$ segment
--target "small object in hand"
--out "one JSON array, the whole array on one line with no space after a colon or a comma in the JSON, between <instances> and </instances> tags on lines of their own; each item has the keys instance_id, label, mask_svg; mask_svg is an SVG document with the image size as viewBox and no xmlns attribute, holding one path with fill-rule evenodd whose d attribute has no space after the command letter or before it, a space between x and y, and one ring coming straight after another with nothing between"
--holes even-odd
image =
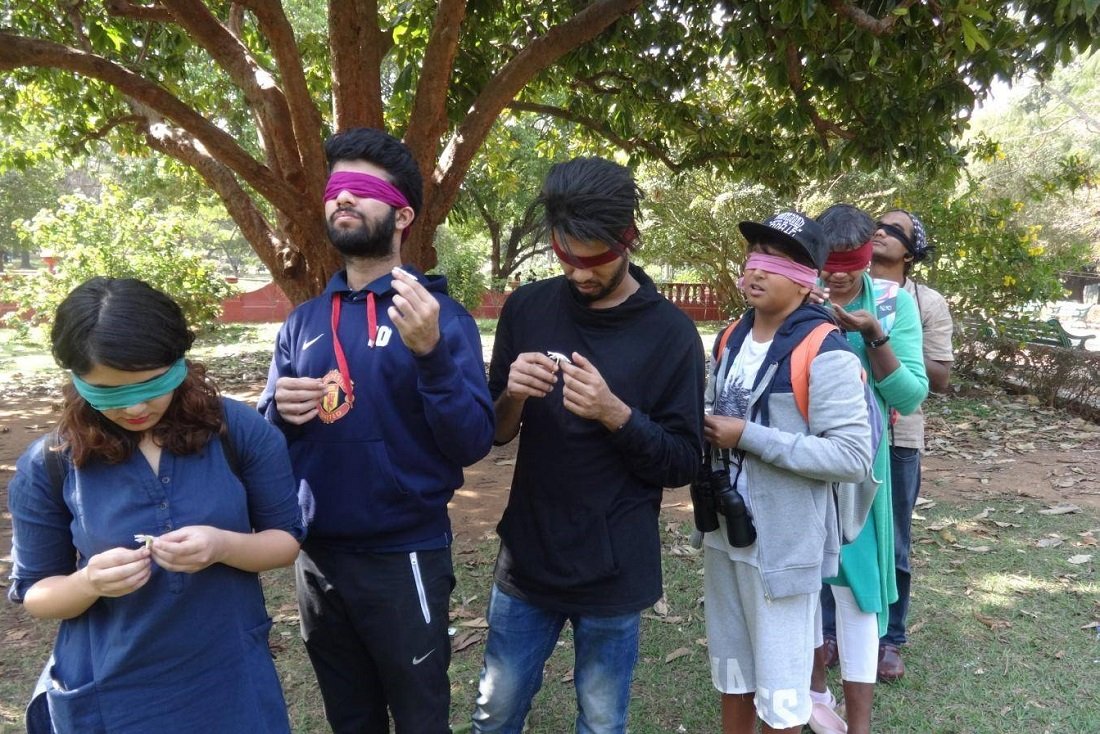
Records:
<instances>
[{"instance_id":1,"label":"small object in hand","mask_svg":"<svg viewBox=\"0 0 1100 734\"><path fill-rule=\"evenodd\" d=\"M551 351L547 351L546 355L556 363L560 365L562 363L572 364L571 359L567 356L559 352Z\"/></svg>"},{"instance_id":2,"label":"small object in hand","mask_svg":"<svg viewBox=\"0 0 1100 734\"><path fill-rule=\"evenodd\" d=\"M134 534L134 541L138 543L144 543L146 547L151 549L155 536L146 534Z\"/></svg>"}]
</instances>

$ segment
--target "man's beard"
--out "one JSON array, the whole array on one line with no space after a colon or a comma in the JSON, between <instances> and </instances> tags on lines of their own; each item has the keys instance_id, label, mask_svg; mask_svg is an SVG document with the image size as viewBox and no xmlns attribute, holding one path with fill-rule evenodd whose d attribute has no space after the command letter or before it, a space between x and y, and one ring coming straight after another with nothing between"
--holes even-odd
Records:
<instances>
[{"instance_id":1,"label":"man's beard","mask_svg":"<svg viewBox=\"0 0 1100 734\"><path fill-rule=\"evenodd\" d=\"M605 298L615 291L623 281L628 271L628 260L624 257L619 268L604 287L593 293L587 293L579 290L574 282L568 278L567 281L574 295L583 303L592 303L597 302Z\"/></svg>"},{"instance_id":2,"label":"man's beard","mask_svg":"<svg viewBox=\"0 0 1100 734\"><path fill-rule=\"evenodd\" d=\"M396 210L390 206L389 213L373 225L357 211L355 213L360 215L360 226L352 228L335 227L330 219L328 226L329 238L333 245L343 256L353 258L385 259L392 254L392 242L395 229Z\"/></svg>"}]
</instances>

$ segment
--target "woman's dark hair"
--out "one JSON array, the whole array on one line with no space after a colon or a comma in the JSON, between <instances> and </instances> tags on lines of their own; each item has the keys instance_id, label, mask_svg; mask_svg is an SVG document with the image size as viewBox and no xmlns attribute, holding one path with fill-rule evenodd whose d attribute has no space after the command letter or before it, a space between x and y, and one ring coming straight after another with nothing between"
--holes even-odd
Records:
<instances>
[{"instance_id":1,"label":"woman's dark hair","mask_svg":"<svg viewBox=\"0 0 1100 734\"><path fill-rule=\"evenodd\" d=\"M179 306L168 296L137 279L95 277L75 288L58 307L51 333L52 353L60 366L82 376L100 365L123 371L144 371L167 367L183 357L195 339ZM157 444L176 455L196 454L223 425L223 413L216 386L207 379L203 364L188 362L188 375L175 392L168 410L151 430ZM110 463L122 463L136 450L142 434L122 429L86 402L70 383L62 390L65 398L58 431L78 468L96 457Z\"/></svg>"},{"instance_id":2,"label":"woman's dark hair","mask_svg":"<svg viewBox=\"0 0 1100 734\"><path fill-rule=\"evenodd\" d=\"M566 162L555 164L550 170L540 193L531 206L542 208L544 230L548 230L557 237L561 246L567 248L566 238L582 241L597 241L619 250L632 248L638 234L633 230L643 194L635 182L630 169L599 157L579 157Z\"/></svg>"},{"instance_id":3,"label":"woman's dark hair","mask_svg":"<svg viewBox=\"0 0 1100 734\"><path fill-rule=\"evenodd\" d=\"M359 127L346 130L330 136L325 142L325 151L330 173L336 161L365 161L380 167L386 171L393 185L404 194L415 214L419 215L423 200L423 178L420 170L407 145L379 129Z\"/></svg>"},{"instance_id":4,"label":"woman's dark hair","mask_svg":"<svg viewBox=\"0 0 1100 734\"><path fill-rule=\"evenodd\" d=\"M841 203L832 205L822 212L816 219L823 229L830 252L845 251L858 248L872 238L876 227L873 219L866 213L853 205Z\"/></svg>"}]
</instances>

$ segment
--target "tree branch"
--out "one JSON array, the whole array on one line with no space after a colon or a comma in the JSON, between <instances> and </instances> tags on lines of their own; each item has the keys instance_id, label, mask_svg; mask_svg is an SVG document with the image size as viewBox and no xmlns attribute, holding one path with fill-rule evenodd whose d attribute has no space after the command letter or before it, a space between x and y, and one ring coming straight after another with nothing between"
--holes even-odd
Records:
<instances>
[{"instance_id":1,"label":"tree branch","mask_svg":"<svg viewBox=\"0 0 1100 734\"><path fill-rule=\"evenodd\" d=\"M293 124L286 100L272 75L259 65L245 46L215 17L201 0L160 0L196 43L200 45L243 93L256 117L262 144L268 156L268 163L276 173L297 187L304 189L302 161L292 139Z\"/></svg>"},{"instance_id":2,"label":"tree branch","mask_svg":"<svg viewBox=\"0 0 1100 734\"><path fill-rule=\"evenodd\" d=\"M384 34L379 26L377 0L330 0L328 18L330 55L332 64L332 90L334 127L337 131L359 126L383 129L384 123L381 84L381 62L393 45L392 34Z\"/></svg>"},{"instance_id":3,"label":"tree branch","mask_svg":"<svg viewBox=\"0 0 1100 734\"><path fill-rule=\"evenodd\" d=\"M323 195L325 176L325 160L322 142L322 126L320 113L309 91L299 50L293 31L280 3L267 0L246 0L238 4L248 7L256 18L262 33L269 41L284 88L294 131L293 138L296 143L307 183L306 194L319 200Z\"/></svg>"},{"instance_id":4,"label":"tree branch","mask_svg":"<svg viewBox=\"0 0 1100 734\"><path fill-rule=\"evenodd\" d=\"M627 152L643 151L655 159L661 162L673 172L679 172L683 166L672 159L666 150L652 141L627 139L615 133L606 122L593 119L566 109L550 105L515 100L506 105L509 109L554 117L578 125L587 129L621 149Z\"/></svg>"},{"instance_id":5,"label":"tree branch","mask_svg":"<svg viewBox=\"0 0 1100 734\"><path fill-rule=\"evenodd\" d=\"M0 71L29 66L49 68L68 71L101 81L118 89L121 93L173 121L189 133L213 155L222 161L278 208L292 210L301 199L301 193L288 185L241 148L233 137L210 122L180 100L155 83L103 57L47 41L33 40L0 30Z\"/></svg>"},{"instance_id":6,"label":"tree branch","mask_svg":"<svg viewBox=\"0 0 1100 734\"><path fill-rule=\"evenodd\" d=\"M220 198L229 214L262 261L292 301L298 303L322 290L328 278L340 265L334 251L316 231L321 221L312 207L306 207L297 221L283 213L281 224L286 236L270 224L254 203L249 193L241 187L232 171L211 156L185 132L162 123L153 123L146 128L146 139L151 148L182 162L196 170ZM294 234L304 238L300 242L320 242L323 250L306 255L292 243L295 239ZM308 277L298 278L305 271ZM328 257L316 257L319 253Z\"/></svg>"},{"instance_id":7,"label":"tree branch","mask_svg":"<svg viewBox=\"0 0 1100 734\"><path fill-rule=\"evenodd\" d=\"M117 127L126 124L132 124L144 126L147 121L145 117L135 114L117 116L108 120L106 124L78 138L77 143L78 144L94 140L102 140L112 130Z\"/></svg>"},{"instance_id":8,"label":"tree branch","mask_svg":"<svg viewBox=\"0 0 1100 734\"><path fill-rule=\"evenodd\" d=\"M452 204L472 160L502 110L533 77L566 54L596 37L620 18L638 8L642 0L596 0L568 20L553 27L505 64L485 85L442 153L434 178L439 182L439 195L433 198L428 221L441 221Z\"/></svg>"},{"instance_id":9,"label":"tree branch","mask_svg":"<svg viewBox=\"0 0 1100 734\"><path fill-rule=\"evenodd\" d=\"M883 36L892 32L893 27L902 16L891 13L883 18L877 18L860 9L841 0L827 0L828 6L838 15L846 18L858 27L876 36ZM894 9L907 9L914 4L916 0L903 0Z\"/></svg>"},{"instance_id":10,"label":"tree branch","mask_svg":"<svg viewBox=\"0 0 1100 734\"><path fill-rule=\"evenodd\" d=\"M155 5L140 5L124 0L104 0L104 7L108 14L118 17L123 17L136 20L158 22L170 22L174 20L170 12L163 8Z\"/></svg>"},{"instance_id":11,"label":"tree branch","mask_svg":"<svg viewBox=\"0 0 1100 734\"><path fill-rule=\"evenodd\" d=\"M465 13L466 0L439 0L417 85L417 89L405 137L422 172L429 173L435 169L436 158L441 139L448 126L447 105L447 94L452 73L453 60L457 49L460 29Z\"/></svg>"},{"instance_id":12,"label":"tree branch","mask_svg":"<svg viewBox=\"0 0 1100 734\"><path fill-rule=\"evenodd\" d=\"M825 119L817 112L805 90L802 74L802 69L799 51L793 43L787 40L785 48L785 62L789 85L799 105L809 117L824 147L828 147L828 132L843 139L852 140L858 136L834 122Z\"/></svg>"}]
</instances>

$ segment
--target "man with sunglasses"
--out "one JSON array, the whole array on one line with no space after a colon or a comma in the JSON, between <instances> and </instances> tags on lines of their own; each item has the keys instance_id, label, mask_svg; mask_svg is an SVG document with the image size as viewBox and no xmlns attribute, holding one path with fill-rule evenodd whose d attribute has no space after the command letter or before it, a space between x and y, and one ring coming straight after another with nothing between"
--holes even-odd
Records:
<instances>
[{"instance_id":1,"label":"man with sunglasses","mask_svg":"<svg viewBox=\"0 0 1100 734\"><path fill-rule=\"evenodd\" d=\"M641 195L628 169L601 158L580 158L553 166L535 203L544 211L544 225L563 275L521 287L507 299L497 326L489 380L497 420L495 441L503 445L519 435L520 441L508 505L497 528L501 541L488 612L489 631L473 722L474 732L521 732L544 667L567 619L573 627L578 733L625 732L632 673L638 655L640 613L662 597L658 516L664 488L691 482L700 464L704 365L702 346L693 322L658 293L651 279L629 259L640 239L634 219Z\"/></svg>"},{"instance_id":2,"label":"man with sunglasses","mask_svg":"<svg viewBox=\"0 0 1100 734\"><path fill-rule=\"evenodd\" d=\"M952 318L946 301L940 293L925 285L914 282L909 276L913 267L927 258L933 248L929 243L923 223L917 216L904 210L891 210L881 215L872 238L873 247L871 271L874 278L897 282L912 296L917 305L923 330L923 359L931 390L942 393L947 390L953 356L951 339L953 330ZM898 594L898 600L890 605L887 633L880 639L878 679L885 682L897 681L905 674L905 667L898 648L906 643L906 624L910 595L910 540L911 520L921 482L920 452L924 449L924 416L919 409L910 415L899 415L892 429L890 450L894 529L894 549Z\"/></svg>"}]
</instances>

